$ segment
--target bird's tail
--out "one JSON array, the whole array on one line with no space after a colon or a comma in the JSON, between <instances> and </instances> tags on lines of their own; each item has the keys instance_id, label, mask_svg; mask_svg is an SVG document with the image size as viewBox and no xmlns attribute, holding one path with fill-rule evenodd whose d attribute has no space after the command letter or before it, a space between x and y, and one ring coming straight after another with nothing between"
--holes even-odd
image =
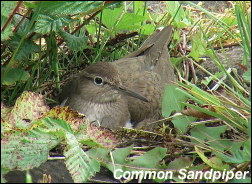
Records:
<instances>
[{"instance_id":1,"label":"bird's tail","mask_svg":"<svg viewBox=\"0 0 252 184\"><path fill-rule=\"evenodd\" d=\"M152 71L159 74L161 77L163 82L171 82L176 80L173 67L170 61L170 57L168 51L168 44L170 43L172 36L172 26L168 26L164 27L161 31L159 30L155 31L151 36L149 36L139 49L130 54L123 58L130 58L139 56L144 55L146 56L145 61L145 63L150 69Z\"/></svg>"}]
</instances>

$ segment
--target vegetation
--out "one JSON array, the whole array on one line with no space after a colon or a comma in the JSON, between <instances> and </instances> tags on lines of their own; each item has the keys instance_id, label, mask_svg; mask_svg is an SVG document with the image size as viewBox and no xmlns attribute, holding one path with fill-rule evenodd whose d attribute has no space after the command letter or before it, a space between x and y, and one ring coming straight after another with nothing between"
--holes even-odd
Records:
<instances>
[{"instance_id":1,"label":"vegetation","mask_svg":"<svg viewBox=\"0 0 252 184\"><path fill-rule=\"evenodd\" d=\"M174 171L174 177L169 181L184 182L214 182L207 178L196 179L180 179L177 172L179 169L207 171L213 169L217 171L249 171L251 167L251 68L251 2L235 2L221 14L209 12L199 4L174 2L166 1L163 5L163 12L149 13L146 2L140 1L129 2L97 1L87 1L83 2L69 1L57 2L53 1L25 2L2 1L1 22L1 144L1 181L5 182L4 176L10 171L17 170L28 170L39 166L48 160L49 151L60 144L64 145L63 153L66 166L74 182L85 182L100 171L102 165L112 172L116 169L127 171L139 170ZM60 90L61 86L70 73L75 73L88 64L99 61L112 61L118 59L135 50L139 47L144 39L158 28L170 24L174 26L174 34L170 48L171 59L179 77L179 82L166 88L162 105L163 124L153 132L125 129L113 131L91 125L83 116L67 107L61 107L49 108L48 104L56 103L52 99ZM233 45L239 45L242 49L242 62L237 64L239 69L243 70L242 75L234 70L227 57L223 60L228 62L228 67L219 56L216 50L220 49L225 56L225 48ZM199 65L204 57L210 57L217 69L214 73ZM194 66L206 73L204 78L196 79ZM251 182L250 176L238 182ZM227 182L224 178L219 178L217 182ZM155 181L160 182L165 181L155 177ZM40 93L47 97L47 103L43 97ZM168 96L174 96L170 102ZM237 182L231 178L230 182ZM130 141L134 143L129 145Z\"/></svg>"}]
</instances>

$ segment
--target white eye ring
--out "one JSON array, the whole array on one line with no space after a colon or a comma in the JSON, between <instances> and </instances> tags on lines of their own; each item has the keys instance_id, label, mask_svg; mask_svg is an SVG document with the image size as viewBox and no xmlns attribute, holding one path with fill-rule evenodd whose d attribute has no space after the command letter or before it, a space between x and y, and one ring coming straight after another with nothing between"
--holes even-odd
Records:
<instances>
[{"instance_id":1,"label":"white eye ring","mask_svg":"<svg viewBox=\"0 0 252 184\"><path fill-rule=\"evenodd\" d=\"M103 85L103 79L100 77L98 76L94 78L94 83L97 85Z\"/></svg>"}]
</instances>

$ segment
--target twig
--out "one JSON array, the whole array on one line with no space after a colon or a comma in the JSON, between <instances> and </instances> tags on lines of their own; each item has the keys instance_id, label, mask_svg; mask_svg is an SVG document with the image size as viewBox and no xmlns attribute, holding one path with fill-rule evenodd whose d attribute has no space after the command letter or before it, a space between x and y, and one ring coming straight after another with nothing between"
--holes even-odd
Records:
<instances>
[{"instance_id":1,"label":"twig","mask_svg":"<svg viewBox=\"0 0 252 184\"><path fill-rule=\"evenodd\" d=\"M4 31L12 19L15 13L18 9L20 6L22 2L23 1L18 1L18 3L16 7L13 11L12 13L2 28L1 31L2 33Z\"/></svg>"},{"instance_id":2,"label":"twig","mask_svg":"<svg viewBox=\"0 0 252 184\"><path fill-rule=\"evenodd\" d=\"M26 18L27 14L31 12L31 9L29 9L24 15L20 15L22 16L22 18L17 25L13 31L13 33L17 31L18 28L25 18Z\"/></svg>"}]
</instances>

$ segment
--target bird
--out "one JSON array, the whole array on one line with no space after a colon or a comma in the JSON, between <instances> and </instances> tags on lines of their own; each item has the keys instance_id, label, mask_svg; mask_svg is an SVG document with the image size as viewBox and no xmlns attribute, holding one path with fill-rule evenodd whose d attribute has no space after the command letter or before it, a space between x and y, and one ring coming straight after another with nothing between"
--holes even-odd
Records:
<instances>
[{"instance_id":1,"label":"bird","mask_svg":"<svg viewBox=\"0 0 252 184\"><path fill-rule=\"evenodd\" d=\"M97 62L90 65L76 75L64 86L60 95L60 100L65 102L65 105L83 114L88 118L90 122L97 122L100 126L112 129L117 129L125 126L138 127L139 124L144 126L146 122L150 122L162 118L161 111L161 105L163 93L166 85L169 83L176 81L173 67L170 61L170 58L167 47L171 40L172 32L172 26L169 25L160 30L155 31L151 36L149 36L139 49L120 59L113 62Z\"/></svg>"}]
</instances>

